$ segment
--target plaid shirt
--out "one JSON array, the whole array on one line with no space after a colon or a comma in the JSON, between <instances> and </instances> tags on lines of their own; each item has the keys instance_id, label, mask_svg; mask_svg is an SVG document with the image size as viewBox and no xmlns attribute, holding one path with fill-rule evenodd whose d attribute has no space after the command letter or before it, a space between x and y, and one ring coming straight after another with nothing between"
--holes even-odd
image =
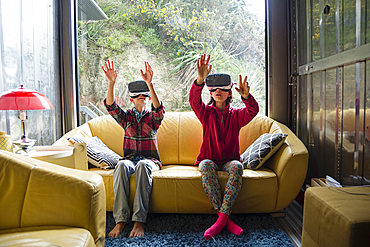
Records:
<instances>
[{"instance_id":1,"label":"plaid shirt","mask_svg":"<svg viewBox=\"0 0 370 247\"><path fill-rule=\"evenodd\" d=\"M160 107L156 108L152 107L152 111L146 111L138 122L134 109L122 110L115 102L111 105L106 105L106 99L104 99L104 104L109 113L125 131L123 147L124 158L134 161L137 161L144 158L150 159L160 167L162 167L159 156L156 135L164 116L164 107L162 103Z\"/></svg>"}]
</instances>

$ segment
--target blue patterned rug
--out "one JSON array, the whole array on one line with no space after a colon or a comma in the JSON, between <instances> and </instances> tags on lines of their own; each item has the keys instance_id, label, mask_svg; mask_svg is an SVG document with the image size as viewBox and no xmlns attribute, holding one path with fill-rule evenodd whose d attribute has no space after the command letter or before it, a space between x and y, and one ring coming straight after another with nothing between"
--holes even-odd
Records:
<instances>
[{"instance_id":1,"label":"blue patterned rug","mask_svg":"<svg viewBox=\"0 0 370 247\"><path fill-rule=\"evenodd\" d=\"M235 214L230 217L234 222L243 228L244 232L241 236L237 236L229 232L225 229L218 235L210 240L206 240L203 235L205 230L213 224L217 219L217 215L189 214L148 214L145 235L137 238L130 238L129 234L133 226L132 222L128 223L124 230L118 238L114 238L106 237L105 243L105 247L130 246L209 246L294 246L288 236L278 227L273 218L268 214ZM115 223L111 212L107 212L107 222L106 233L108 234L114 227Z\"/></svg>"}]
</instances>

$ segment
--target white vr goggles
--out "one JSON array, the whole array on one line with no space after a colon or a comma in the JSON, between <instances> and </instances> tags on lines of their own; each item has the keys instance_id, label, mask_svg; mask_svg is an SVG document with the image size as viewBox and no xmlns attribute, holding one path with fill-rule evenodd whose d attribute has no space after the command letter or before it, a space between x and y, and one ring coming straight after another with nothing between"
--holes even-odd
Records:
<instances>
[{"instance_id":1,"label":"white vr goggles","mask_svg":"<svg viewBox=\"0 0 370 247\"><path fill-rule=\"evenodd\" d=\"M218 89L218 88L223 91L229 91L232 89L233 83L232 83L230 75L226 74L211 74L205 79L205 83L206 83L208 89L212 92Z\"/></svg>"},{"instance_id":2,"label":"white vr goggles","mask_svg":"<svg viewBox=\"0 0 370 247\"><path fill-rule=\"evenodd\" d=\"M141 80L137 81L134 81L129 83L128 86L129 92L129 96L132 98L136 98L141 94L146 97L150 97L150 92L148 87L145 81Z\"/></svg>"}]
</instances>

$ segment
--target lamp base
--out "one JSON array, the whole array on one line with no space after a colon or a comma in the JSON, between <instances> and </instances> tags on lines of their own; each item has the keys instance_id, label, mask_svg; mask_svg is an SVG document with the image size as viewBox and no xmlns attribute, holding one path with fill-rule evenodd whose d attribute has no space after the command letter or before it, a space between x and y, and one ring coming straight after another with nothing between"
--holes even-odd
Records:
<instances>
[{"instance_id":1,"label":"lamp base","mask_svg":"<svg viewBox=\"0 0 370 247\"><path fill-rule=\"evenodd\" d=\"M27 156L32 152L34 152L36 151L32 148L35 143L35 140L29 139L26 140L28 141L18 140L13 142L18 148L15 152L15 153Z\"/></svg>"}]
</instances>

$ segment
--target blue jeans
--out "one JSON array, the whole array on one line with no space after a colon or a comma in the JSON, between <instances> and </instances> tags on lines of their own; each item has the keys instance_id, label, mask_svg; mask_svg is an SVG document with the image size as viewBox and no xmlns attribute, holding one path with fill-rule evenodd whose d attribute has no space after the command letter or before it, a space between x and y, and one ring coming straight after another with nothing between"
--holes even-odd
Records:
<instances>
[{"instance_id":1,"label":"blue jeans","mask_svg":"<svg viewBox=\"0 0 370 247\"><path fill-rule=\"evenodd\" d=\"M123 160L118 162L113 173L113 186L115 198L113 210L113 216L116 223L123 222L128 222L130 215L129 199L130 191L130 178L133 172L135 174L135 186L136 190L133 205L133 212L132 221L142 222L145 223L149 206L149 199L152 187L152 170L159 170L159 167L152 161L148 159L143 159L136 163L130 160Z\"/></svg>"}]
</instances>

